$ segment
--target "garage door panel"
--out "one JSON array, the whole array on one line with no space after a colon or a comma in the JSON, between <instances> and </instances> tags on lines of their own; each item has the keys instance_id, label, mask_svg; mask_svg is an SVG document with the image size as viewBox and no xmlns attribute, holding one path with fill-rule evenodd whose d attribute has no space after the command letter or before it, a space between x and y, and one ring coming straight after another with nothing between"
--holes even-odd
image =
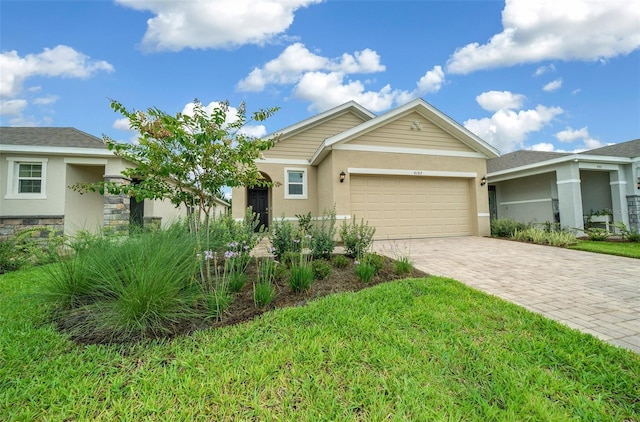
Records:
<instances>
[{"instance_id":1,"label":"garage door panel","mask_svg":"<svg viewBox=\"0 0 640 422\"><path fill-rule=\"evenodd\" d=\"M352 212L358 220L363 217L371 226L376 226L376 238L393 238L471 235L471 221L469 183L466 179L454 179L394 176L369 176L351 175L351 200Z\"/></svg>"}]
</instances>

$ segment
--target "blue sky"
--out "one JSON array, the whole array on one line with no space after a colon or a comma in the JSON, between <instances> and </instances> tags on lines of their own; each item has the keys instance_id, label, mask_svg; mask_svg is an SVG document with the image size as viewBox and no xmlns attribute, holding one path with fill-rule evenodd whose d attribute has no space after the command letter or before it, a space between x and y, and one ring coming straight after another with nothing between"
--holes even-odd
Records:
<instances>
[{"instance_id":1,"label":"blue sky","mask_svg":"<svg viewBox=\"0 0 640 422\"><path fill-rule=\"evenodd\" d=\"M375 113L382 113L419 96L505 153L519 149L574 151L640 138L640 10L636 0L440 1L211 0L207 1L0 1L0 124L4 126L72 126L97 136L104 134L122 141L135 136L109 107L109 99L116 99L129 108L144 109L154 106L172 114L183 111L195 97L205 104L226 99L236 106L244 100L249 111L278 105L282 109L262 126L249 127L250 132L260 137L352 99Z\"/></svg>"}]
</instances>

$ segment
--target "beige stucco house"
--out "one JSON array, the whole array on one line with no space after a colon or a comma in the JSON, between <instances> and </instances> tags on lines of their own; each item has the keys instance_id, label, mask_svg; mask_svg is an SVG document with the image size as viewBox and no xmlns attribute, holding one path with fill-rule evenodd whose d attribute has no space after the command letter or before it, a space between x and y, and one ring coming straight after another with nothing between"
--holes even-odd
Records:
<instances>
[{"instance_id":1,"label":"beige stucco house","mask_svg":"<svg viewBox=\"0 0 640 422\"><path fill-rule=\"evenodd\" d=\"M588 218L595 225L611 229L619 221L640 231L640 139L573 154L569 153L526 151L516 151L488 161L488 172L491 218L511 218L528 223L558 222L562 227L582 230Z\"/></svg>"},{"instance_id":2,"label":"beige stucco house","mask_svg":"<svg viewBox=\"0 0 640 422\"><path fill-rule=\"evenodd\" d=\"M295 219L296 214L311 214L316 217L334 206L338 219L361 218L376 227L376 238L406 238L479 235L489 235L489 215L486 179L486 159L498 156L497 150L420 98L381 115L377 116L355 102L349 102L278 131L279 141L256 162L264 177L274 183L272 188L242 187L232 189L232 212L234 217L241 218L247 206L259 213L265 227L277 218Z\"/></svg>"},{"instance_id":3,"label":"beige stucco house","mask_svg":"<svg viewBox=\"0 0 640 422\"><path fill-rule=\"evenodd\" d=\"M127 183L132 183L120 173L131 164L115 156L99 138L73 128L53 127L0 127L0 238L5 238L22 229L34 226L46 226L57 232L72 235L79 230L95 231L103 227L113 227L120 228L132 222L140 224L147 223L158 223L166 225L185 215L184 210L175 207L167 201L147 200L138 202L125 196L94 193L81 194L68 187L78 182L95 182L106 180ZM220 200L217 212L224 213L230 205Z\"/></svg>"}]
</instances>

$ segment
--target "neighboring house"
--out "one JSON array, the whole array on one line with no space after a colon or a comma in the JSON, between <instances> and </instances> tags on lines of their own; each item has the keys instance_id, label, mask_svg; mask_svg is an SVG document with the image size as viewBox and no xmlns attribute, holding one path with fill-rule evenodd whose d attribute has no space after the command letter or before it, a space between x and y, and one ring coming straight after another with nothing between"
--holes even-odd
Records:
<instances>
[{"instance_id":1,"label":"neighboring house","mask_svg":"<svg viewBox=\"0 0 640 422\"><path fill-rule=\"evenodd\" d=\"M81 194L68 187L78 182L96 182L104 180L125 183L136 183L122 176L121 171L132 164L115 156L100 139L73 128L51 127L0 127L0 240L22 229L37 226L45 226L57 232L72 235L79 230L95 231L103 227L124 228L131 222L139 224L168 224L185 215L182 209L174 207L169 201L147 200L138 202L124 195L102 195L98 193ZM220 200L218 213L226 212L230 204Z\"/></svg>"},{"instance_id":2,"label":"neighboring house","mask_svg":"<svg viewBox=\"0 0 640 422\"><path fill-rule=\"evenodd\" d=\"M363 219L376 228L376 238L409 238L447 236L489 235L489 216L486 180L486 159L498 156L497 150L424 101L419 99L377 116L354 102L349 102L288 127L279 132L279 141L256 162L264 177L274 183L272 188L249 187L233 188L232 214L240 219L248 206L259 213L263 224L267 227L275 218L295 219L295 215L320 215L334 206L338 219Z\"/></svg>"},{"instance_id":3,"label":"neighboring house","mask_svg":"<svg viewBox=\"0 0 640 422\"><path fill-rule=\"evenodd\" d=\"M542 223L549 222L559 223L562 227L582 229L587 219L604 227L620 222L640 230L640 139L573 154L530 151L516 151L488 161L490 206L492 218L508 217L524 222Z\"/></svg>"}]
</instances>

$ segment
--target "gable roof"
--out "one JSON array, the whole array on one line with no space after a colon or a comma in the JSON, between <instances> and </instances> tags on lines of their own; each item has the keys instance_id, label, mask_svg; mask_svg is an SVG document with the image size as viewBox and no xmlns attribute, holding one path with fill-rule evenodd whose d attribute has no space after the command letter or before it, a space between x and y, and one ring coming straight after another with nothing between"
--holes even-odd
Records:
<instances>
[{"instance_id":1,"label":"gable roof","mask_svg":"<svg viewBox=\"0 0 640 422\"><path fill-rule=\"evenodd\" d=\"M511 173L526 169L551 165L572 160L580 161L601 162L628 163L640 158L640 139L629 141L576 153L545 152L541 151L520 150L503 155L499 157L487 160L487 170L489 176L496 176Z\"/></svg>"},{"instance_id":2,"label":"gable roof","mask_svg":"<svg viewBox=\"0 0 640 422\"><path fill-rule=\"evenodd\" d=\"M270 138L274 136L278 136L280 141L332 119L339 115L350 112L360 117L364 121L372 119L376 117L376 115L359 104L354 101L350 101L343 104L306 119L275 132L267 136L266 138Z\"/></svg>"},{"instance_id":3,"label":"gable roof","mask_svg":"<svg viewBox=\"0 0 640 422\"><path fill-rule=\"evenodd\" d=\"M640 139L638 139L629 141L615 144L579 153L585 155L599 155L604 156L627 157L629 158L640 157Z\"/></svg>"},{"instance_id":4,"label":"gable roof","mask_svg":"<svg viewBox=\"0 0 640 422\"><path fill-rule=\"evenodd\" d=\"M410 112L417 112L437 126L474 150L483 154L487 157L496 157L500 154L498 150L428 103L422 99L418 98L410 102L371 119L361 124L329 138L324 141L311 159L311 163L317 163L325 156L333 145L346 142L385 124L390 122L401 116Z\"/></svg>"},{"instance_id":5,"label":"gable roof","mask_svg":"<svg viewBox=\"0 0 640 422\"><path fill-rule=\"evenodd\" d=\"M98 138L71 127L0 127L0 144L5 145L45 147L88 148L107 149L106 145Z\"/></svg>"},{"instance_id":6,"label":"gable roof","mask_svg":"<svg viewBox=\"0 0 640 422\"><path fill-rule=\"evenodd\" d=\"M537 163L564 156L571 155L568 153L546 152L542 151L520 150L487 160L487 171L490 173L509 169Z\"/></svg>"}]
</instances>

